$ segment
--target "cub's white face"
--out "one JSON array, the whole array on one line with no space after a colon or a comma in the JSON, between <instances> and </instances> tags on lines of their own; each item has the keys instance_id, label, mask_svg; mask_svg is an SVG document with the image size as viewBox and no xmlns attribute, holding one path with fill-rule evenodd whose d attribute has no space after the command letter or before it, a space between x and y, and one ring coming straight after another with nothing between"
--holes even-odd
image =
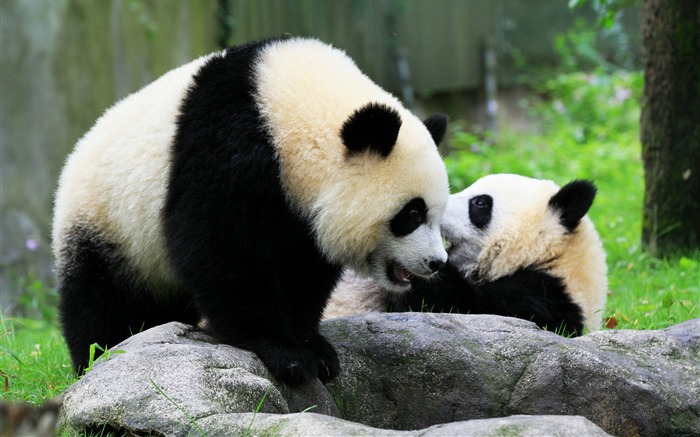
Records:
<instances>
[{"instance_id":1,"label":"cub's white face","mask_svg":"<svg viewBox=\"0 0 700 437\"><path fill-rule=\"evenodd\" d=\"M403 206L399 212L391 219L388 225L388 231L380 237L377 247L368 258L369 272L384 289L401 293L409 288L411 276L416 275L423 277L430 277L442 267L447 260L447 253L443 247L439 223L444 210L444 205L429 205L421 198L414 198Z\"/></svg>"},{"instance_id":2,"label":"cub's white face","mask_svg":"<svg viewBox=\"0 0 700 437\"><path fill-rule=\"evenodd\" d=\"M607 293L607 273L606 258L602 243L587 213L595 195L595 187L589 181L573 181L560 188L554 182L509 174L494 174L482 178L461 192L450 196L441 225L443 235L448 243L449 262L466 278L472 282L493 281L527 267L537 267L562 280L566 286L566 293L583 309L585 324L591 330L600 326Z\"/></svg>"},{"instance_id":3,"label":"cub's white face","mask_svg":"<svg viewBox=\"0 0 700 437\"><path fill-rule=\"evenodd\" d=\"M465 190L450 196L442 222L442 232L447 241L450 261L467 278L474 280L493 280L511 273L518 268L533 264L546 263L562 243L565 230L561 225L557 213L548 207L548 201L560 189L553 182L509 174L496 174L483 177Z\"/></svg>"}]
</instances>

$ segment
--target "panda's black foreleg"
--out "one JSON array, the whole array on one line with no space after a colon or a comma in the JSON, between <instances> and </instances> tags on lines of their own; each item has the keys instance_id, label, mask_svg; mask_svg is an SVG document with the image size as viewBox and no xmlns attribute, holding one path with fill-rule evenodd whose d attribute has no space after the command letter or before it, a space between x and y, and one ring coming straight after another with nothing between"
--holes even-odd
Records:
<instances>
[{"instance_id":1,"label":"panda's black foreleg","mask_svg":"<svg viewBox=\"0 0 700 437\"><path fill-rule=\"evenodd\" d=\"M335 348L319 333L319 323L328 299L341 273L341 269L327 263L317 255L310 253L305 257L296 259L304 259L304 265L296 265L292 262L288 267L296 272L305 271L313 271L311 275L285 275L288 279L286 288L293 295L290 300L293 316L299 336L306 346L315 353L318 360L318 375L321 381L325 382L337 376L340 371L340 363ZM314 260L314 256L318 256L315 263L309 260Z\"/></svg>"},{"instance_id":2,"label":"panda's black foreleg","mask_svg":"<svg viewBox=\"0 0 700 437\"><path fill-rule=\"evenodd\" d=\"M340 371L340 362L336 350L321 334L318 333L305 341L305 346L314 352L317 360L316 363L319 379L324 383L336 377Z\"/></svg>"},{"instance_id":3,"label":"panda's black foreleg","mask_svg":"<svg viewBox=\"0 0 700 437\"><path fill-rule=\"evenodd\" d=\"M246 348L254 351L272 374L279 380L292 386L298 386L319 377L317 356L314 352L298 343L294 343L287 341L281 341L269 338L259 338L253 340Z\"/></svg>"},{"instance_id":4,"label":"panda's black foreleg","mask_svg":"<svg viewBox=\"0 0 700 437\"><path fill-rule=\"evenodd\" d=\"M228 275L225 281L202 283L198 286L193 284L196 305L203 317L207 322L206 326L213 336L227 344L253 351L277 379L293 386L300 385L324 374L318 370L326 367L325 360L333 362L332 357L337 358L332 347L314 337L311 341L306 341L302 338L299 320L295 318L287 294L281 284L274 275L259 275L248 272L240 272L235 276ZM330 355L327 351L328 347L333 351ZM322 358L318 353L325 353Z\"/></svg>"}]
</instances>

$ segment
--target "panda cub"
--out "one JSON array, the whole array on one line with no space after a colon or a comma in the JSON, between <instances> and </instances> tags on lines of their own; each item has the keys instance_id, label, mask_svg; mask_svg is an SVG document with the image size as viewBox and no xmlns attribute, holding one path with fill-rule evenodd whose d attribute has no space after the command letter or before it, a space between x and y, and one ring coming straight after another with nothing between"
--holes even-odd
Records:
<instances>
[{"instance_id":1,"label":"panda cub","mask_svg":"<svg viewBox=\"0 0 700 437\"><path fill-rule=\"evenodd\" d=\"M441 227L448 246L449 262L434 279L413 278L410 292L401 294L391 293L370 279L365 279L348 269L334 292L324 314L325 319L361 312L374 311L418 311L498 314L531 320L541 327L567 335L580 335L584 328L594 330L600 328L607 295L607 276L606 257L599 237L591 221L586 215L595 197L596 189L590 181L576 180L560 188L550 181L509 174L494 174L482 178L461 192L450 196Z\"/></svg>"},{"instance_id":2,"label":"panda cub","mask_svg":"<svg viewBox=\"0 0 700 437\"><path fill-rule=\"evenodd\" d=\"M289 384L301 384L313 378L330 379L340 371L336 350L319 334L318 325L326 302L345 265L372 277L387 290L407 290L411 278L431 276L448 260L438 228L449 194L446 170L436 147L446 131L447 117L438 113L422 121L362 73L344 52L314 39L286 38L259 41L205 56L169 72L107 110L77 144L62 170L55 200L53 238L62 327L76 372L86 367L91 343L110 347L141 330L173 320L193 324L206 319L205 325L221 342L254 351L277 379Z\"/></svg>"}]
</instances>

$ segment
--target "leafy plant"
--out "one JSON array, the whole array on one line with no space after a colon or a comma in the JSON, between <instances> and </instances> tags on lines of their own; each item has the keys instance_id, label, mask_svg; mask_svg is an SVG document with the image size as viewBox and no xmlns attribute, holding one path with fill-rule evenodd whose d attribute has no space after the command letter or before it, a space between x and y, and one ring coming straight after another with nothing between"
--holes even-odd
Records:
<instances>
[{"instance_id":1,"label":"leafy plant","mask_svg":"<svg viewBox=\"0 0 700 437\"><path fill-rule=\"evenodd\" d=\"M30 271L26 274L19 276L10 272L10 287L15 291L11 294L17 296L16 303L13 313L22 317L43 320L54 324L58 319L57 312L58 294L54 288L48 286Z\"/></svg>"},{"instance_id":2,"label":"leafy plant","mask_svg":"<svg viewBox=\"0 0 700 437\"><path fill-rule=\"evenodd\" d=\"M104 347L96 343L92 343L89 348L89 354L88 365L84 371L83 375L90 371L97 362L101 360L108 361L112 355L121 354L126 352L123 350L110 350L106 344ZM97 351L103 352L96 358L95 357Z\"/></svg>"},{"instance_id":3,"label":"leafy plant","mask_svg":"<svg viewBox=\"0 0 700 437\"><path fill-rule=\"evenodd\" d=\"M599 24L606 28L611 28L615 23L618 15L626 8L639 3L639 0L569 0L569 7L573 9L581 7L589 2L597 15L597 20Z\"/></svg>"}]
</instances>

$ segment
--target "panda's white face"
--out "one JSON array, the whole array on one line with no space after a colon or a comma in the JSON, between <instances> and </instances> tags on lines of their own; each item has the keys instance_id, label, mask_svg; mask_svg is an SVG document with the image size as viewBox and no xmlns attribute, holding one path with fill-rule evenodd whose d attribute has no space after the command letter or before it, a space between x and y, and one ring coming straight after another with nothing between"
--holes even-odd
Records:
<instances>
[{"instance_id":1,"label":"panda's white face","mask_svg":"<svg viewBox=\"0 0 700 437\"><path fill-rule=\"evenodd\" d=\"M436 273L447 261L447 253L443 247L439 224L444 209L443 205L432 205L428 206L423 198L414 198L404 205L399 212L395 214L388 224L389 230L380 237L377 248L368 257L370 273L379 283L382 287L390 291L401 292L409 288L412 275L417 275L423 277L429 277Z\"/></svg>"},{"instance_id":2,"label":"panda's white face","mask_svg":"<svg viewBox=\"0 0 700 437\"><path fill-rule=\"evenodd\" d=\"M300 217L309 223L319 249L329 261L352 268L362 275L371 275L385 288L396 291L408 290L410 275L428 276L447 260L447 255L441 242L439 223L449 195L449 186L445 167L436 145L446 132L447 116L421 120L403 106L396 97L382 89L363 74L346 54L321 43L307 40L288 40L265 48L256 65L256 101L270 133L280 164L280 180L289 204Z\"/></svg>"},{"instance_id":3,"label":"panda's white face","mask_svg":"<svg viewBox=\"0 0 700 437\"><path fill-rule=\"evenodd\" d=\"M558 186L550 181L509 174L497 174L483 177L462 192L450 196L441 225L443 234L448 243L450 263L456 266L464 276L476 280L492 280L511 273L522 266L544 263L551 258L563 241L566 231L560 223L557 212L548 207L549 200L558 190Z\"/></svg>"}]
</instances>

